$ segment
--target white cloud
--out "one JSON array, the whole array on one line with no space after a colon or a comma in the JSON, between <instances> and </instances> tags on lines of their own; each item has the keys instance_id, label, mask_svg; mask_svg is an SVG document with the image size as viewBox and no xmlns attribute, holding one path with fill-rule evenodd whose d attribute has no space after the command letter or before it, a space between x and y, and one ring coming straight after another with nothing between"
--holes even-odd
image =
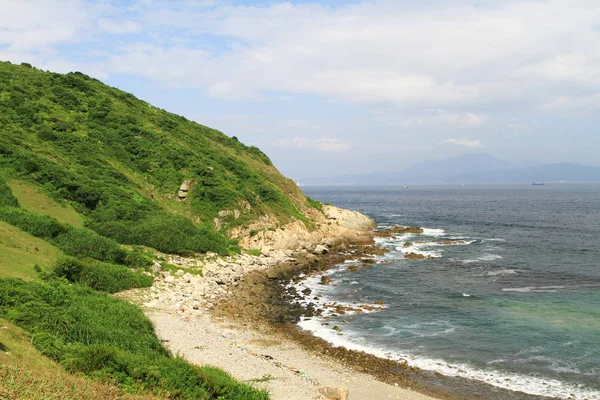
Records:
<instances>
[{"instance_id":1,"label":"white cloud","mask_svg":"<svg viewBox=\"0 0 600 400\"><path fill-rule=\"evenodd\" d=\"M105 18L103 18L98 21L98 26L101 30L110 34L127 34L140 32L142 30L142 26L138 23L134 21L129 20L119 21L115 21Z\"/></svg>"},{"instance_id":2,"label":"white cloud","mask_svg":"<svg viewBox=\"0 0 600 400\"><path fill-rule=\"evenodd\" d=\"M600 92L600 30L600 8L595 0L490 0L477 5L461 0L438 2L435 8L408 2L381 0L333 7L316 4L269 4L261 6L236 6L216 1L138 1L128 7L116 2L84 3L78 0L33 0L25 2L0 0L3 12L0 16L0 44L9 47L1 54L12 59L52 52L54 45L66 42L89 40L91 47L99 32L117 35L144 32L145 42L122 45L123 41L115 40L110 55L99 68L108 72L123 72L148 77L172 87L201 88L210 96L235 100L259 99L272 92L303 93L362 103L389 104L419 110L450 110L437 113L418 112L406 125L435 125L480 126L486 123L479 112L456 112L450 111L487 107L544 110L570 106L562 98L589 96L591 101L579 98L593 111L599 107L593 97ZM48 55L45 64L50 65L55 61Z\"/></svg>"},{"instance_id":3,"label":"white cloud","mask_svg":"<svg viewBox=\"0 0 600 400\"><path fill-rule=\"evenodd\" d=\"M442 110L428 110L422 115L403 117L397 118L397 123L402 126L409 126L424 127L431 126L439 128L443 127L456 128L475 128L483 126L488 122L489 118L485 115L467 112L467 113Z\"/></svg>"},{"instance_id":4,"label":"white cloud","mask_svg":"<svg viewBox=\"0 0 600 400\"><path fill-rule=\"evenodd\" d=\"M284 148L313 149L326 152L342 152L350 150L352 146L351 143L338 139L340 138L323 137L315 139L311 139L304 137L296 137L289 139L284 139L275 141L274 144L279 147Z\"/></svg>"},{"instance_id":5,"label":"white cloud","mask_svg":"<svg viewBox=\"0 0 600 400\"><path fill-rule=\"evenodd\" d=\"M451 144L465 147L474 148L481 148L485 146L478 140L471 140L467 138L463 138L461 139L448 139L442 142L442 143L447 144Z\"/></svg>"},{"instance_id":6,"label":"white cloud","mask_svg":"<svg viewBox=\"0 0 600 400\"><path fill-rule=\"evenodd\" d=\"M437 4L437 8L418 6L407 2L375 1L346 6L330 7L314 4L274 4L262 7L220 6L209 9L184 6L189 3L162 3L162 7L147 9L143 19L150 29L173 28L182 29L192 35L213 35L230 42L229 49L213 51L207 56L197 54L200 45L196 43L185 49L167 46L145 55L147 61L138 73L179 86L208 88L208 93L223 98L248 98L250 94L271 91L314 94L347 101L394 104L406 107L445 109L495 105L506 107L538 107L550 93L576 92L583 89L597 93L600 89L600 49L596 44L600 38L600 32L594 28L600 21L600 9L594 0L574 0L568 3L560 0L491 1L479 6L459 0ZM479 125L483 122L449 114L437 116L440 123L446 116L452 124ZM175 80L167 75L173 64L185 64L185 73ZM140 53L122 52L120 62L138 63ZM214 90L221 82L226 82L233 90ZM431 123L418 120L409 123Z\"/></svg>"}]
</instances>

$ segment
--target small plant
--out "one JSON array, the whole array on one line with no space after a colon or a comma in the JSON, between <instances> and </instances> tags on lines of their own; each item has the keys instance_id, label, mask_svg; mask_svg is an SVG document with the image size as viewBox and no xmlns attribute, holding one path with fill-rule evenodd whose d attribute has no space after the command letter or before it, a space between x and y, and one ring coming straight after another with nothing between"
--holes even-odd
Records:
<instances>
[{"instance_id":1,"label":"small plant","mask_svg":"<svg viewBox=\"0 0 600 400\"><path fill-rule=\"evenodd\" d=\"M261 254L261 249L245 249L246 254L253 256L260 256Z\"/></svg>"}]
</instances>

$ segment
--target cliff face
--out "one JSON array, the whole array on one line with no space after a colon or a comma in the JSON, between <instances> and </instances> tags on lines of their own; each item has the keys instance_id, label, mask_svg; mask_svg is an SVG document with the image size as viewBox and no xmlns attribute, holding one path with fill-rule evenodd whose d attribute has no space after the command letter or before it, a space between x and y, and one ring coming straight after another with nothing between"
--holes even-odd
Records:
<instances>
[{"instance_id":1,"label":"cliff face","mask_svg":"<svg viewBox=\"0 0 600 400\"><path fill-rule=\"evenodd\" d=\"M334 206L326 205L321 212L313 211L308 213L313 224L312 230L299 221L291 222L280 228L276 229L270 228L272 224L268 217L251 224L248 229L237 229L232 231L232 235L240 240L244 247L253 248L271 248L279 250L289 250L306 249L312 251L320 244L328 240L333 240L364 243L371 240L371 233L375 225L374 221L361 213L338 208Z\"/></svg>"},{"instance_id":2,"label":"cliff face","mask_svg":"<svg viewBox=\"0 0 600 400\"><path fill-rule=\"evenodd\" d=\"M165 111L80 73L59 74L41 71L31 67L0 63L0 175L25 179L55 199L69 202L85 218L87 227L122 244L145 245L167 253L214 252L224 254L237 249L231 237L242 239L243 245L254 245L255 240L244 238L244 234L256 236L255 231L266 230L259 237L266 237L284 228L296 232L302 242L322 231L317 226L331 222L322 215L320 203L308 200L294 183L280 174L266 155L257 148L244 145L235 138ZM350 219L339 218L342 228ZM275 233L275 244L284 241Z\"/></svg>"}]
</instances>

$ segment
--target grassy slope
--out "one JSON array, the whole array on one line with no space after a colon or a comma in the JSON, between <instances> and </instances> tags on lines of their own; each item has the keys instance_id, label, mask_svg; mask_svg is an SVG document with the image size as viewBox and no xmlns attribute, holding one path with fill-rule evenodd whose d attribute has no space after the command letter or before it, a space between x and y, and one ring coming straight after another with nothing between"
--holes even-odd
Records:
<instances>
[{"instance_id":1,"label":"grassy slope","mask_svg":"<svg viewBox=\"0 0 600 400\"><path fill-rule=\"evenodd\" d=\"M4 222L0 222L0 278L20 278L28 280L37 278L37 274L34 269L34 265L38 265L44 269L48 269L51 265L62 253L59 249L46 242Z\"/></svg>"},{"instance_id":2,"label":"grassy slope","mask_svg":"<svg viewBox=\"0 0 600 400\"><path fill-rule=\"evenodd\" d=\"M152 106L131 95L105 85L80 73L61 75L0 62L0 171L36 182L53 198L71 201L76 210L85 216L87 225L99 233L115 239L121 243L145 245L167 252L206 251L229 252L236 247L223 236L229 227L247 223L264 214L274 215L283 223L295 218L309 222L303 213L310 205L295 184L281 175L259 149L243 145L237 139ZM243 215L237 219L232 216L222 218L224 229L216 233L214 219L225 209L238 209ZM177 201L177 191L183 180L192 180L193 186L184 202Z\"/></svg>"},{"instance_id":3,"label":"grassy slope","mask_svg":"<svg viewBox=\"0 0 600 400\"><path fill-rule=\"evenodd\" d=\"M5 320L0 319L0 379L3 383L0 387L0 398L36 399L121 399L143 399L162 398L148 393L133 395L115 386L105 383L71 375L64 372L60 366L43 355L31 345L31 338L26 332Z\"/></svg>"},{"instance_id":4,"label":"grassy slope","mask_svg":"<svg viewBox=\"0 0 600 400\"><path fill-rule=\"evenodd\" d=\"M18 180L13 180L7 182L13 194L17 199L21 207L25 209L36 213L48 215L55 218L60 221L78 227L83 227L83 217L68 203L61 203L51 198L44 192L42 188L37 187L29 182Z\"/></svg>"},{"instance_id":5,"label":"grassy slope","mask_svg":"<svg viewBox=\"0 0 600 400\"><path fill-rule=\"evenodd\" d=\"M12 333L12 338L0 335L0 380L7 383L0 388L0 398L120 398L126 389L146 399L148 390L171 398L196 399L268 399L267 394L235 381L220 369L193 366L165 350L142 312L133 305L90 289L108 292L151 283L137 279L147 264L145 254L122 248L112 238L124 244L140 244L171 252L204 251L229 252L236 249L223 232L216 232L212 221L220 210L236 208L244 213L240 219L225 221L225 226L245 223L265 213L274 215L284 222L292 218L306 220L301 211L308 203L294 184L280 175L258 149L250 148L218 132L154 108L141 101L80 74L58 75L0 62L0 252L0 277L37 278L31 264L52 265L54 273L39 275L46 282L0 279L0 316L27 331L27 335L7 322L0 328ZM185 202L176 201L175 196L182 179L191 179L195 185ZM92 377L94 381L66 373L51 358L67 371Z\"/></svg>"}]
</instances>

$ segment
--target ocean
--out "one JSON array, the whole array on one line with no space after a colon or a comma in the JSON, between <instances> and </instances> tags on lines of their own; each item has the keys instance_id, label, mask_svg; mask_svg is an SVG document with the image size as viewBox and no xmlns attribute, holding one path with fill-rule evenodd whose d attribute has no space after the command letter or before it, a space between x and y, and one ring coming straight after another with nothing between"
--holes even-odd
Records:
<instances>
[{"instance_id":1,"label":"ocean","mask_svg":"<svg viewBox=\"0 0 600 400\"><path fill-rule=\"evenodd\" d=\"M319 277L306 279L298 285L299 292L309 286L313 291L307 300L320 304L337 302L342 305L383 302L383 310L362 314L315 317L300 321L300 326L333 343L387 357L407 360L410 365L452 376L461 376L486 382L496 386L535 395L577 399L600 399L600 185L550 184L536 186L524 185L429 186L402 188L378 187L302 187L305 194L320 201L359 211L372 217L380 228L397 225L423 227L424 234L410 234L376 240L390 252L377 258L373 268L349 270L350 265L361 265L360 260L347 262L328 271L332 285L319 285ZM403 256L409 253L421 254L431 259L407 260Z\"/></svg>"}]
</instances>

